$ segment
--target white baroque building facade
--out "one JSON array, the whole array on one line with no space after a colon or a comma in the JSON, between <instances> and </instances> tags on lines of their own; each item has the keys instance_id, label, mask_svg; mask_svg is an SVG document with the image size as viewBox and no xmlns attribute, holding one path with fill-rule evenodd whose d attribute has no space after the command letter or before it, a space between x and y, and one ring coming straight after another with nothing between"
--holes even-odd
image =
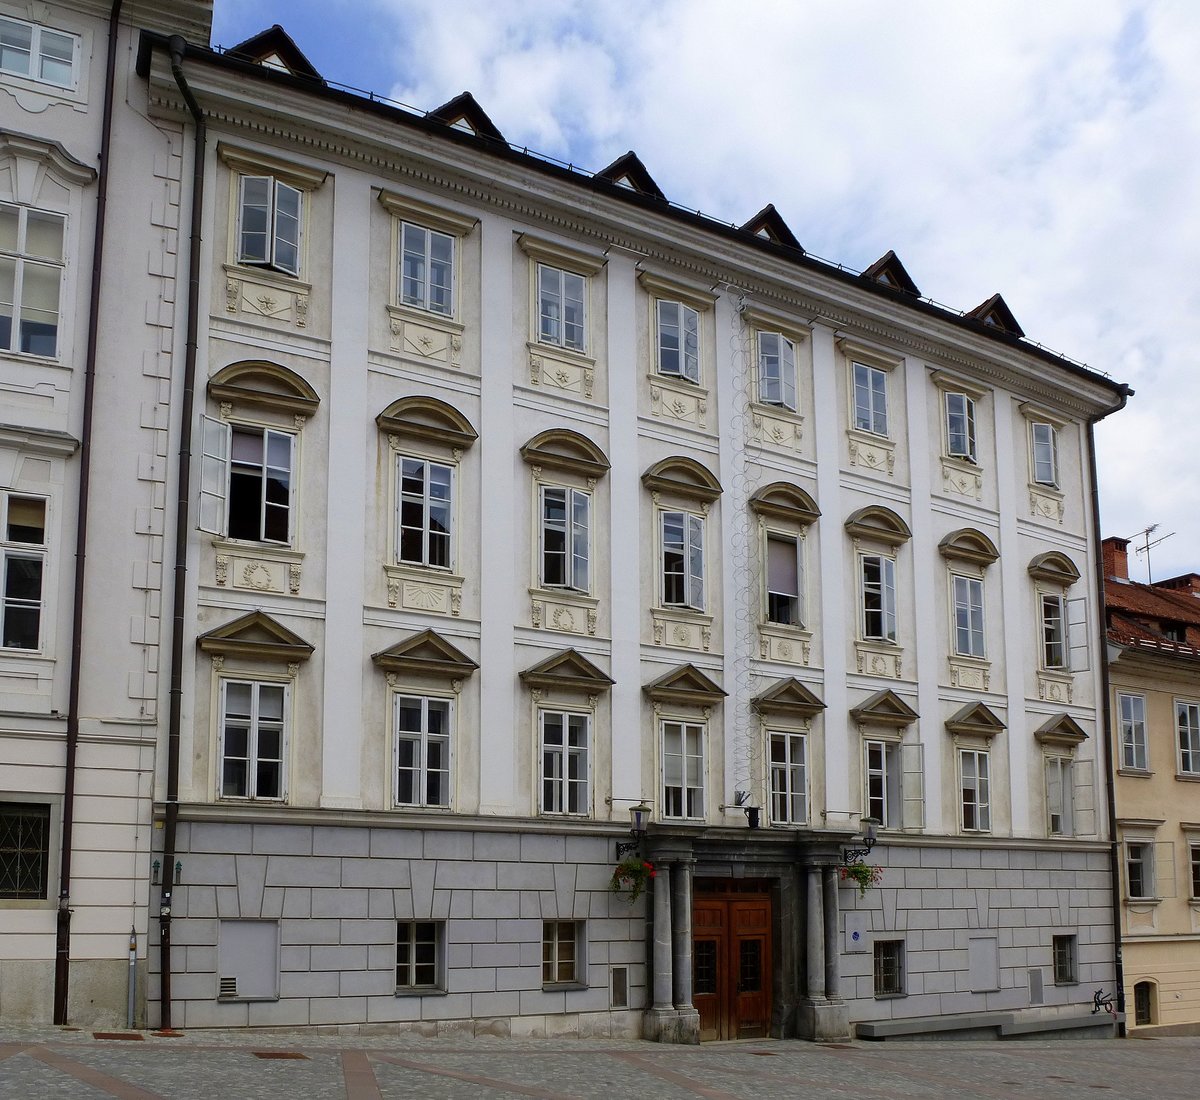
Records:
<instances>
[{"instance_id":1,"label":"white baroque building facade","mask_svg":"<svg viewBox=\"0 0 1200 1100\"><path fill-rule=\"evenodd\" d=\"M1127 388L1028 343L999 295L964 317L924 301L893 253L858 276L807 256L772 206L738 229L671 207L632 153L593 177L512 149L468 94L424 116L326 85L278 29L223 55L156 20L124 49L130 155L120 217L131 241L127 297L103 313L114 370L96 386L115 460L102 529L118 558L153 536L158 555L130 588L101 587L96 601L152 602L156 656L140 718L158 740L123 771L108 745L104 797L138 777L118 880L130 895L148 1023L191 1027L351 1023L493 1033L638 1035L677 1042L759 1035L882 1036L946 1026L999 1034L1090 1028L1091 990L1116 983L1090 425L1125 402ZM635 804L652 809L641 851L657 869L646 897L631 904L608 885ZM861 894L838 872L867 819L877 822L879 879ZM83 698L130 692L94 664Z\"/></svg>"}]
</instances>

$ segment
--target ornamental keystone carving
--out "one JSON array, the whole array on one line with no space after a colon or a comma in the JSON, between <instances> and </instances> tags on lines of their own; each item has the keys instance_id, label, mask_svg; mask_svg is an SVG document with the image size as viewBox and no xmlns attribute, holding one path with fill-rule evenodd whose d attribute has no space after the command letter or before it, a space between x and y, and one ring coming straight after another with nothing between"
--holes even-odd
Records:
<instances>
[{"instance_id":1,"label":"ornamental keystone carving","mask_svg":"<svg viewBox=\"0 0 1200 1100\"><path fill-rule=\"evenodd\" d=\"M215 558L215 583L220 586L227 585L229 559L227 555L219 554Z\"/></svg>"}]
</instances>

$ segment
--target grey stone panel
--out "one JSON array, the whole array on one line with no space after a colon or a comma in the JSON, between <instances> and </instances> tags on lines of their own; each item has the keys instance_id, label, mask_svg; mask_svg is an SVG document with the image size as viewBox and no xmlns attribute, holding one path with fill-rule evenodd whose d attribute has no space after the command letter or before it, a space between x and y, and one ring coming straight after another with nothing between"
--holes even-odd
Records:
<instances>
[{"instance_id":1,"label":"grey stone panel","mask_svg":"<svg viewBox=\"0 0 1200 1100\"><path fill-rule=\"evenodd\" d=\"M495 968L495 988L498 990L527 991L540 988L542 980L542 970L540 961L535 965ZM535 1011L545 1011L543 1008Z\"/></svg>"},{"instance_id":2,"label":"grey stone panel","mask_svg":"<svg viewBox=\"0 0 1200 1100\"><path fill-rule=\"evenodd\" d=\"M422 863L413 863L410 868L411 919L424 920L432 919L434 881L437 865L427 862ZM399 916L399 898L396 910Z\"/></svg>"},{"instance_id":3,"label":"grey stone panel","mask_svg":"<svg viewBox=\"0 0 1200 1100\"><path fill-rule=\"evenodd\" d=\"M448 970L446 981L447 989L450 993L491 992L496 990L499 980L499 975L504 972L493 968L471 968L455 970Z\"/></svg>"},{"instance_id":4,"label":"grey stone panel","mask_svg":"<svg viewBox=\"0 0 1200 1100\"><path fill-rule=\"evenodd\" d=\"M332 888L341 886L341 871L340 860L334 857L319 857L288 855L272 855L268 861L265 885L291 887L323 887Z\"/></svg>"},{"instance_id":5,"label":"grey stone panel","mask_svg":"<svg viewBox=\"0 0 1200 1100\"><path fill-rule=\"evenodd\" d=\"M518 916L520 895L517 891L501 890L475 892L473 899L473 917L478 918L512 918Z\"/></svg>"},{"instance_id":6,"label":"grey stone panel","mask_svg":"<svg viewBox=\"0 0 1200 1100\"><path fill-rule=\"evenodd\" d=\"M473 993L448 993L443 996L419 998L421 1005L421 1018L425 1020L438 1020L461 1019L470 1016Z\"/></svg>"},{"instance_id":7,"label":"grey stone panel","mask_svg":"<svg viewBox=\"0 0 1200 1100\"><path fill-rule=\"evenodd\" d=\"M282 916L290 918L307 918L311 916L311 890L305 888L289 887L284 889L283 908Z\"/></svg>"},{"instance_id":8,"label":"grey stone panel","mask_svg":"<svg viewBox=\"0 0 1200 1100\"><path fill-rule=\"evenodd\" d=\"M369 854L372 858L419 859L423 857L424 837L423 831L412 829L384 828L369 831Z\"/></svg>"},{"instance_id":9,"label":"grey stone panel","mask_svg":"<svg viewBox=\"0 0 1200 1100\"><path fill-rule=\"evenodd\" d=\"M424 856L425 860L438 859L461 860L469 861L474 859L473 834L469 832L445 831L429 831L425 833Z\"/></svg>"},{"instance_id":10,"label":"grey stone panel","mask_svg":"<svg viewBox=\"0 0 1200 1100\"><path fill-rule=\"evenodd\" d=\"M497 920L495 927L494 942L536 942L540 945L542 929L540 920L517 919Z\"/></svg>"},{"instance_id":11,"label":"grey stone panel","mask_svg":"<svg viewBox=\"0 0 1200 1100\"><path fill-rule=\"evenodd\" d=\"M325 998L320 997L309 999L309 1023L314 1024L333 1024L354 1023L366 1019L366 997L357 997L334 996Z\"/></svg>"},{"instance_id":12,"label":"grey stone panel","mask_svg":"<svg viewBox=\"0 0 1200 1100\"><path fill-rule=\"evenodd\" d=\"M317 826L313 828L312 843L313 855L351 856L368 856L370 847L369 829L359 828L324 826Z\"/></svg>"},{"instance_id":13,"label":"grey stone panel","mask_svg":"<svg viewBox=\"0 0 1200 1100\"><path fill-rule=\"evenodd\" d=\"M372 857L374 858L346 858L341 861L341 886L346 887L359 887L389 889L405 889L410 886L409 861L401 859Z\"/></svg>"},{"instance_id":14,"label":"grey stone panel","mask_svg":"<svg viewBox=\"0 0 1200 1100\"><path fill-rule=\"evenodd\" d=\"M261 911L261 916L265 919L278 919L282 918L285 890L280 887L268 887L263 889Z\"/></svg>"},{"instance_id":15,"label":"grey stone panel","mask_svg":"<svg viewBox=\"0 0 1200 1100\"><path fill-rule=\"evenodd\" d=\"M219 1002L215 1000L203 1000L199 1001L182 1001L182 1024L183 1028L244 1027L248 1025L248 1002L237 1003Z\"/></svg>"},{"instance_id":16,"label":"grey stone panel","mask_svg":"<svg viewBox=\"0 0 1200 1100\"><path fill-rule=\"evenodd\" d=\"M306 971L304 972L281 972L279 988L281 997L291 998L337 997L340 983L340 975L335 971Z\"/></svg>"},{"instance_id":17,"label":"grey stone panel","mask_svg":"<svg viewBox=\"0 0 1200 1100\"><path fill-rule=\"evenodd\" d=\"M238 904L241 915L249 917L261 916L267 862L267 858L262 856L239 855L235 857L237 878Z\"/></svg>"},{"instance_id":18,"label":"grey stone panel","mask_svg":"<svg viewBox=\"0 0 1200 1100\"><path fill-rule=\"evenodd\" d=\"M493 891L497 889L497 869L495 863L485 862L468 862L442 859L437 863L434 883L435 889L469 889L485 891ZM511 889L515 888L514 884L504 881L499 884L501 888Z\"/></svg>"},{"instance_id":19,"label":"grey stone panel","mask_svg":"<svg viewBox=\"0 0 1200 1100\"><path fill-rule=\"evenodd\" d=\"M192 824L188 852L205 853L250 853L252 849L252 827L244 824L216 822L196 822ZM179 847L177 842L177 851L182 853L184 849Z\"/></svg>"},{"instance_id":20,"label":"grey stone panel","mask_svg":"<svg viewBox=\"0 0 1200 1100\"><path fill-rule=\"evenodd\" d=\"M519 864L502 864L498 869L498 885L504 889L528 891L537 891L554 890L554 873L550 864Z\"/></svg>"},{"instance_id":21,"label":"grey stone panel","mask_svg":"<svg viewBox=\"0 0 1200 1100\"><path fill-rule=\"evenodd\" d=\"M543 1015L548 1017L561 1015L565 1010L565 994L560 991L550 991L523 989L520 993L521 1012L523 1016L528 1014Z\"/></svg>"},{"instance_id":22,"label":"grey stone panel","mask_svg":"<svg viewBox=\"0 0 1200 1100\"><path fill-rule=\"evenodd\" d=\"M340 922L336 919L310 919L303 921L284 920L281 925L281 944L336 944L340 942Z\"/></svg>"},{"instance_id":23,"label":"grey stone panel","mask_svg":"<svg viewBox=\"0 0 1200 1100\"><path fill-rule=\"evenodd\" d=\"M479 944L471 945L468 965L479 968L498 967L508 967L520 965L521 959L521 945L513 942L490 944Z\"/></svg>"},{"instance_id":24,"label":"grey stone panel","mask_svg":"<svg viewBox=\"0 0 1200 1100\"><path fill-rule=\"evenodd\" d=\"M342 972L339 987L339 996L366 996L370 997L393 996L395 992L396 977L394 969L385 969Z\"/></svg>"},{"instance_id":25,"label":"grey stone panel","mask_svg":"<svg viewBox=\"0 0 1200 1100\"><path fill-rule=\"evenodd\" d=\"M471 999L471 1012L474 1017L481 1017L511 1016L521 1014L520 993L509 991L474 992Z\"/></svg>"},{"instance_id":26,"label":"grey stone panel","mask_svg":"<svg viewBox=\"0 0 1200 1100\"><path fill-rule=\"evenodd\" d=\"M185 951L184 971L215 974L217 967L217 953L215 947L187 947Z\"/></svg>"},{"instance_id":27,"label":"grey stone panel","mask_svg":"<svg viewBox=\"0 0 1200 1100\"><path fill-rule=\"evenodd\" d=\"M189 853L183 868L187 886L192 889L191 884L225 885L237 885L235 860L227 853L217 854Z\"/></svg>"},{"instance_id":28,"label":"grey stone panel","mask_svg":"<svg viewBox=\"0 0 1200 1100\"><path fill-rule=\"evenodd\" d=\"M447 937L450 942L470 944L481 943L491 943L516 938L499 930L498 924L512 924L516 922L498 922L494 920L473 919L469 920L457 920L450 923L447 930ZM540 943L540 926L538 935Z\"/></svg>"},{"instance_id":29,"label":"grey stone panel","mask_svg":"<svg viewBox=\"0 0 1200 1100\"><path fill-rule=\"evenodd\" d=\"M389 889L369 889L368 894L368 917L372 919L382 919L395 920L396 916L393 891Z\"/></svg>"},{"instance_id":30,"label":"grey stone panel","mask_svg":"<svg viewBox=\"0 0 1200 1100\"><path fill-rule=\"evenodd\" d=\"M475 838L473 849L473 858L480 861L489 860L500 862L510 862L520 866L521 852L521 835L516 833L478 833Z\"/></svg>"},{"instance_id":31,"label":"grey stone panel","mask_svg":"<svg viewBox=\"0 0 1200 1100\"><path fill-rule=\"evenodd\" d=\"M237 918L243 915L240 908L238 892L236 886L216 887L217 914L220 918L225 919Z\"/></svg>"},{"instance_id":32,"label":"grey stone panel","mask_svg":"<svg viewBox=\"0 0 1200 1100\"><path fill-rule=\"evenodd\" d=\"M181 890L177 890L174 896L176 915L181 915L189 918L212 917L217 916L216 891L212 886L191 886ZM181 899L183 903L182 908L180 904Z\"/></svg>"},{"instance_id":33,"label":"grey stone panel","mask_svg":"<svg viewBox=\"0 0 1200 1100\"><path fill-rule=\"evenodd\" d=\"M368 912L368 891L364 889L351 889L347 888L333 889L320 888L312 890L311 905L313 918L333 917L366 919Z\"/></svg>"},{"instance_id":34,"label":"grey stone panel","mask_svg":"<svg viewBox=\"0 0 1200 1100\"><path fill-rule=\"evenodd\" d=\"M369 1022L403 1022L420 1020L422 1002L428 998L406 997L377 998L373 997L368 999L368 1013L367 1018Z\"/></svg>"},{"instance_id":35,"label":"grey stone panel","mask_svg":"<svg viewBox=\"0 0 1200 1100\"><path fill-rule=\"evenodd\" d=\"M307 826L264 825L253 825L253 849L224 849L234 851L253 851L260 854L279 855L307 856L312 854L312 828Z\"/></svg>"},{"instance_id":36,"label":"grey stone panel","mask_svg":"<svg viewBox=\"0 0 1200 1100\"><path fill-rule=\"evenodd\" d=\"M347 971L366 970L368 963L368 953L365 945L320 945L312 947L310 968L314 971Z\"/></svg>"},{"instance_id":37,"label":"grey stone panel","mask_svg":"<svg viewBox=\"0 0 1200 1100\"><path fill-rule=\"evenodd\" d=\"M562 863L565 859L565 838L561 836L551 836L536 834L521 834L521 862L533 862Z\"/></svg>"},{"instance_id":38,"label":"grey stone panel","mask_svg":"<svg viewBox=\"0 0 1200 1100\"><path fill-rule=\"evenodd\" d=\"M395 946L391 943L386 944L374 944L368 945L368 966L370 970L391 969L395 963Z\"/></svg>"},{"instance_id":39,"label":"grey stone panel","mask_svg":"<svg viewBox=\"0 0 1200 1100\"><path fill-rule=\"evenodd\" d=\"M311 969L311 948L307 945L285 945L280 947L280 967L281 971L305 972Z\"/></svg>"},{"instance_id":40,"label":"grey stone panel","mask_svg":"<svg viewBox=\"0 0 1200 1100\"><path fill-rule=\"evenodd\" d=\"M173 949L194 946L214 946L217 942L217 921L212 919L191 919L183 921L173 921L171 927L171 945ZM173 953L172 960L173 965L182 965L182 956L177 962Z\"/></svg>"},{"instance_id":41,"label":"grey stone panel","mask_svg":"<svg viewBox=\"0 0 1200 1100\"><path fill-rule=\"evenodd\" d=\"M448 917L452 919L470 919L473 915L473 891L461 889L450 892L448 913Z\"/></svg>"},{"instance_id":42,"label":"grey stone panel","mask_svg":"<svg viewBox=\"0 0 1200 1100\"><path fill-rule=\"evenodd\" d=\"M387 944L394 941L396 933L396 923L390 920L354 919L342 919L340 933L341 943L345 945L356 944L366 945L377 944Z\"/></svg>"},{"instance_id":43,"label":"grey stone panel","mask_svg":"<svg viewBox=\"0 0 1200 1100\"><path fill-rule=\"evenodd\" d=\"M248 1022L251 1027L273 1026L277 1027L302 1026L309 1024L309 1003L307 999L287 999L274 1002L253 1002L248 1005Z\"/></svg>"}]
</instances>

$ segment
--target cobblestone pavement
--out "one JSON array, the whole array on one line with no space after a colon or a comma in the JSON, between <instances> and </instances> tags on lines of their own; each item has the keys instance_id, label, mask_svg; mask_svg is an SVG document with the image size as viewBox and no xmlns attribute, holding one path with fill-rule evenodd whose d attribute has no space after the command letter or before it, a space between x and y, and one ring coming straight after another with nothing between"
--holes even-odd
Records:
<instances>
[{"instance_id":1,"label":"cobblestone pavement","mask_svg":"<svg viewBox=\"0 0 1200 1100\"><path fill-rule=\"evenodd\" d=\"M430 1039L401 1035L387 1037L289 1031L233 1032L195 1031L173 1037L142 1033L99 1033L48 1029L0 1031L0 1099L72 1098L271 1100L420 1098L424 1100L531 1098L538 1100L687 1100L766 1100L805 1098L1090 1097L1107 1090L1117 1097L1149 1096L1157 1100L1191 1100L1200 1094L1200 1038L1003 1042L854 1043L824 1046L788 1041L757 1040L683 1048L636 1042L554 1039L528 1040Z\"/></svg>"}]
</instances>

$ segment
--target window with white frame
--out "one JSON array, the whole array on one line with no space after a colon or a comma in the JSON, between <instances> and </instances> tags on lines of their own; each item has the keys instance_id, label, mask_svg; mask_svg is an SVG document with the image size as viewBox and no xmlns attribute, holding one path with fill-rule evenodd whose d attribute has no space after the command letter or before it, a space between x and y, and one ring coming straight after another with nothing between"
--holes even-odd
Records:
<instances>
[{"instance_id":1,"label":"window with white frame","mask_svg":"<svg viewBox=\"0 0 1200 1100\"><path fill-rule=\"evenodd\" d=\"M66 219L63 215L8 203L0 203L0 349L52 359L59 352L60 302L65 259L64 247Z\"/></svg>"},{"instance_id":2,"label":"window with white frame","mask_svg":"<svg viewBox=\"0 0 1200 1100\"><path fill-rule=\"evenodd\" d=\"M202 431L201 494L199 526L202 530L240 540L290 545L293 537L294 473L296 436L292 433L253 425L232 424L204 416Z\"/></svg>"},{"instance_id":3,"label":"window with white frame","mask_svg":"<svg viewBox=\"0 0 1200 1100\"><path fill-rule=\"evenodd\" d=\"M1189 845L1190 889L1190 896L1192 900L1200 899L1200 844L1193 840Z\"/></svg>"},{"instance_id":4,"label":"window with white frame","mask_svg":"<svg viewBox=\"0 0 1200 1100\"><path fill-rule=\"evenodd\" d=\"M1148 769L1148 748L1145 709L1145 697L1141 695L1122 693L1118 693L1118 703L1121 738L1121 764L1125 769L1144 770Z\"/></svg>"},{"instance_id":5,"label":"window with white frame","mask_svg":"<svg viewBox=\"0 0 1200 1100\"><path fill-rule=\"evenodd\" d=\"M299 276L301 257L301 239L304 192L272 175L241 175L238 187L237 260L239 264L263 267L293 276Z\"/></svg>"},{"instance_id":6,"label":"window with white frame","mask_svg":"<svg viewBox=\"0 0 1200 1100\"><path fill-rule=\"evenodd\" d=\"M1042 593L1039 597L1039 604L1041 631L1041 664L1044 669L1065 671L1069 670L1065 609L1065 598L1060 594Z\"/></svg>"},{"instance_id":7,"label":"window with white frame","mask_svg":"<svg viewBox=\"0 0 1200 1100\"><path fill-rule=\"evenodd\" d=\"M947 454L951 457L957 458L973 463L978 462L975 401L965 393L947 390L944 395Z\"/></svg>"},{"instance_id":8,"label":"window with white frame","mask_svg":"<svg viewBox=\"0 0 1200 1100\"><path fill-rule=\"evenodd\" d=\"M584 815L590 812L589 785L590 751L590 714L543 709L539 714L541 734L541 809L543 813Z\"/></svg>"},{"instance_id":9,"label":"window with white frame","mask_svg":"<svg viewBox=\"0 0 1200 1100\"><path fill-rule=\"evenodd\" d=\"M1074 836L1073 799L1073 770L1072 761L1069 757L1047 756L1045 760L1045 793L1048 834L1052 836Z\"/></svg>"},{"instance_id":10,"label":"window with white frame","mask_svg":"<svg viewBox=\"0 0 1200 1100\"><path fill-rule=\"evenodd\" d=\"M1151 841L1135 840L1127 840L1125 844L1125 858L1127 893L1131 899L1151 899L1155 897L1155 874L1154 845Z\"/></svg>"},{"instance_id":11,"label":"window with white frame","mask_svg":"<svg viewBox=\"0 0 1200 1100\"><path fill-rule=\"evenodd\" d=\"M220 750L221 762L220 795L225 798L281 800L286 796L285 763L289 686L281 683L226 679L220 683Z\"/></svg>"},{"instance_id":12,"label":"window with white frame","mask_svg":"<svg viewBox=\"0 0 1200 1100\"><path fill-rule=\"evenodd\" d=\"M887 556L875 554L861 554L859 560L861 615L860 627L862 639L897 642L897 618L895 560Z\"/></svg>"},{"instance_id":13,"label":"window with white frame","mask_svg":"<svg viewBox=\"0 0 1200 1100\"><path fill-rule=\"evenodd\" d=\"M561 486L544 485L540 487L541 537L541 557L540 582L543 587L564 588L586 593L590 590L591 494L583 490Z\"/></svg>"},{"instance_id":14,"label":"window with white frame","mask_svg":"<svg viewBox=\"0 0 1200 1100\"><path fill-rule=\"evenodd\" d=\"M808 822L807 773L807 736L801 732L769 731L770 803L770 819L773 824L803 825Z\"/></svg>"},{"instance_id":15,"label":"window with white frame","mask_svg":"<svg viewBox=\"0 0 1200 1100\"><path fill-rule=\"evenodd\" d=\"M539 262L537 266L538 335L539 342L579 352L586 352L587 296L587 277Z\"/></svg>"},{"instance_id":16,"label":"window with white frame","mask_svg":"<svg viewBox=\"0 0 1200 1100\"><path fill-rule=\"evenodd\" d=\"M982 659L986 657L984 618L984 597L983 582L982 578L952 574L952 582L954 621L954 651L956 655Z\"/></svg>"},{"instance_id":17,"label":"window with white frame","mask_svg":"<svg viewBox=\"0 0 1200 1100\"><path fill-rule=\"evenodd\" d=\"M661 511L660 516L662 605L701 611L705 609L705 562L704 541L705 521L703 516L683 511Z\"/></svg>"},{"instance_id":18,"label":"window with white frame","mask_svg":"<svg viewBox=\"0 0 1200 1100\"><path fill-rule=\"evenodd\" d=\"M399 224L399 304L450 317L454 311L454 264L456 241L453 236L406 221Z\"/></svg>"},{"instance_id":19,"label":"window with white frame","mask_svg":"<svg viewBox=\"0 0 1200 1100\"><path fill-rule=\"evenodd\" d=\"M0 801L0 900L44 900L48 896L51 849L51 808L49 803Z\"/></svg>"},{"instance_id":20,"label":"window with white frame","mask_svg":"<svg viewBox=\"0 0 1200 1100\"><path fill-rule=\"evenodd\" d=\"M1056 425L1043 421L1032 420L1029 427L1030 435L1032 477L1034 483L1057 488L1059 482L1057 434Z\"/></svg>"},{"instance_id":21,"label":"window with white frame","mask_svg":"<svg viewBox=\"0 0 1200 1100\"><path fill-rule=\"evenodd\" d=\"M401 455L397 457L399 485L397 525L397 560L404 564L450 569L452 562L451 550L454 470L451 466L420 458Z\"/></svg>"},{"instance_id":22,"label":"window with white frame","mask_svg":"<svg viewBox=\"0 0 1200 1100\"><path fill-rule=\"evenodd\" d=\"M663 817L670 819L702 819L705 815L705 730L703 724L678 721L664 721L661 728L663 771Z\"/></svg>"},{"instance_id":23,"label":"window with white frame","mask_svg":"<svg viewBox=\"0 0 1200 1100\"><path fill-rule=\"evenodd\" d=\"M40 648L43 613L43 587L46 559L46 500L11 492L0 491L0 580L3 586L0 592L0 648L33 651Z\"/></svg>"},{"instance_id":24,"label":"window with white frame","mask_svg":"<svg viewBox=\"0 0 1200 1100\"><path fill-rule=\"evenodd\" d=\"M77 82L79 40L77 36L6 16L0 16L0 72L67 89L74 88Z\"/></svg>"},{"instance_id":25,"label":"window with white frame","mask_svg":"<svg viewBox=\"0 0 1200 1100\"><path fill-rule=\"evenodd\" d=\"M1179 749L1179 769L1181 774L1195 775L1200 773L1200 703L1176 701L1176 712Z\"/></svg>"},{"instance_id":26,"label":"window with white frame","mask_svg":"<svg viewBox=\"0 0 1200 1100\"><path fill-rule=\"evenodd\" d=\"M986 832L991 830L990 809L990 785L989 752L980 750L959 750L959 765L961 800L961 823L964 831Z\"/></svg>"},{"instance_id":27,"label":"window with white frame","mask_svg":"<svg viewBox=\"0 0 1200 1100\"><path fill-rule=\"evenodd\" d=\"M881 436L888 436L887 385L887 373L879 368L855 361L852 366L854 405L854 426L859 430Z\"/></svg>"},{"instance_id":28,"label":"window with white frame","mask_svg":"<svg viewBox=\"0 0 1200 1100\"><path fill-rule=\"evenodd\" d=\"M451 799L451 731L453 712L453 702L447 698L400 694L394 695L396 779L395 786L395 803L400 806L419 807L449 807Z\"/></svg>"},{"instance_id":29,"label":"window with white frame","mask_svg":"<svg viewBox=\"0 0 1200 1100\"><path fill-rule=\"evenodd\" d=\"M656 306L657 371L661 375L680 378L696 384L700 383L699 312L679 301L657 299Z\"/></svg>"},{"instance_id":30,"label":"window with white frame","mask_svg":"<svg viewBox=\"0 0 1200 1100\"><path fill-rule=\"evenodd\" d=\"M902 772L900 746L897 742L877 740L865 740L864 745L865 798L866 812L863 816L878 821L883 828L899 828L902 824Z\"/></svg>"},{"instance_id":31,"label":"window with white frame","mask_svg":"<svg viewBox=\"0 0 1200 1100\"><path fill-rule=\"evenodd\" d=\"M797 391L795 349L793 342L780 332L757 332L758 358L758 378L757 397L760 403L773 405L795 411L797 407Z\"/></svg>"},{"instance_id":32,"label":"window with white frame","mask_svg":"<svg viewBox=\"0 0 1200 1100\"><path fill-rule=\"evenodd\" d=\"M445 921L397 921L396 989L403 992L441 989L443 981Z\"/></svg>"},{"instance_id":33,"label":"window with white frame","mask_svg":"<svg viewBox=\"0 0 1200 1100\"><path fill-rule=\"evenodd\" d=\"M543 922L542 955L542 985L578 984L583 981L582 952L585 925L583 921L567 920L547 920Z\"/></svg>"},{"instance_id":34,"label":"window with white frame","mask_svg":"<svg viewBox=\"0 0 1200 1100\"><path fill-rule=\"evenodd\" d=\"M802 626L803 622L801 601L803 572L802 553L803 541L796 537L769 531L766 541L766 620L779 625Z\"/></svg>"}]
</instances>

